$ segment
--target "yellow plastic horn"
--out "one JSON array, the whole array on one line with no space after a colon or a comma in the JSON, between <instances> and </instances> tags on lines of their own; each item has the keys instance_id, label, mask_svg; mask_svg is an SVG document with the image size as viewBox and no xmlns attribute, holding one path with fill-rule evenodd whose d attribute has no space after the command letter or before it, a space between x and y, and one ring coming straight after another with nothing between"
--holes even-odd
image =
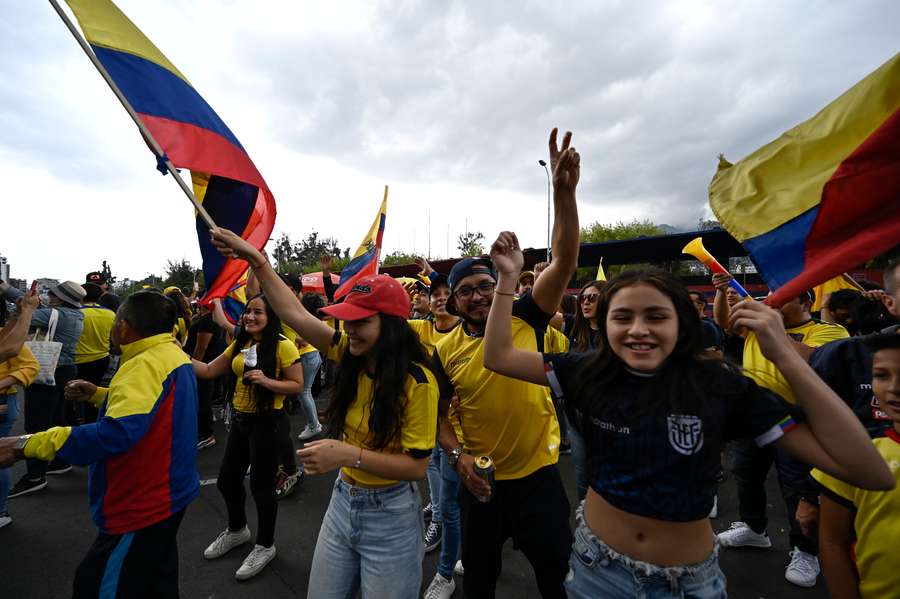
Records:
<instances>
[{"instance_id":1,"label":"yellow plastic horn","mask_svg":"<svg viewBox=\"0 0 900 599\"><path fill-rule=\"evenodd\" d=\"M691 255L708 267L713 272L719 274L729 274L727 270L705 248L702 241L702 237L697 237L684 246L682 252L686 254ZM749 293L736 280L732 278L729 285L743 297L748 297Z\"/></svg>"}]
</instances>

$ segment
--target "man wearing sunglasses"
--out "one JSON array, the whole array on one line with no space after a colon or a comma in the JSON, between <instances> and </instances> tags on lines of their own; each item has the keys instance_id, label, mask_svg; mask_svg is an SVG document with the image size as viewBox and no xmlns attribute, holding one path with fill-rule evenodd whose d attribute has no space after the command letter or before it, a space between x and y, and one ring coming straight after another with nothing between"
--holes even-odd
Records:
<instances>
[{"instance_id":1,"label":"man wearing sunglasses","mask_svg":"<svg viewBox=\"0 0 900 599\"><path fill-rule=\"evenodd\" d=\"M446 309L462 318L462 324L437 342L435 353L440 391L438 440L466 489L460 495L463 545L464 588L467 598L493 597L497 578L502 567L502 546L510 536L533 566L539 591L543 597L565 597L564 584L572 540L569 524L569 505L557 467L560 438L559 427L548 388L498 375L486 369L483 363L483 335L494 294L515 295L516 289L496 289L497 275L490 258L466 258L455 265L448 276L451 294ZM571 135L566 133L561 150L556 147L556 129L549 140L554 174L555 223L553 233L554 260L535 282L533 289L515 302L513 324L513 343L522 350L543 351L546 328L576 267L579 233L575 194L580 160L577 153L568 147ZM495 469L494 490L473 468L475 456L491 456ZM450 399L455 391L460 403L449 408Z\"/></svg>"}]
</instances>

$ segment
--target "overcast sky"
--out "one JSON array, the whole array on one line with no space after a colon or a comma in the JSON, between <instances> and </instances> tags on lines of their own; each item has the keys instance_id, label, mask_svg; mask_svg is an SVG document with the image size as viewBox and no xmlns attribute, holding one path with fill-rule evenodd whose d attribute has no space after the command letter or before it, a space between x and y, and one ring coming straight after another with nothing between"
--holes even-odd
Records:
<instances>
[{"instance_id":1,"label":"overcast sky","mask_svg":"<svg viewBox=\"0 0 900 599\"><path fill-rule=\"evenodd\" d=\"M210 0L118 0L118 5L186 76L242 142L273 191L279 207L274 237L285 231L297 240L314 229L354 250L372 221L386 183L390 188L384 251L429 252L438 257L456 254L455 239L467 226L491 239L502 229L516 230L524 246L546 246L546 177L537 160L546 157L546 138L553 125L572 130L583 161L578 203L582 224L644 218L688 228L708 212L706 190L720 151L734 162L810 116L899 51L900 1L560 2L338 2ZM0 9L0 167L4 184L0 254L9 258L13 278L44 276L80 281L106 258L119 278L161 273L168 258L200 263L192 209L171 178L160 176L137 131L47 2L9 0Z\"/></svg>"}]
</instances>

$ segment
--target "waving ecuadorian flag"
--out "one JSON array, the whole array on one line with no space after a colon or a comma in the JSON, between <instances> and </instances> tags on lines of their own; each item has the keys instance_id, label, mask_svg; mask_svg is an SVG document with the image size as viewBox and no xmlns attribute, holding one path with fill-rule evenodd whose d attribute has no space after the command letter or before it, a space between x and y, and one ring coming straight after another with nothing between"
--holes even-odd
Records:
<instances>
[{"instance_id":1,"label":"waving ecuadorian flag","mask_svg":"<svg viewBox=\"0 0 900 599\"><path fill-rule=\"evenodd\" d=\"M249 266L233 285L228 290L222 300L222 305L223 311L228 319L233 324L238 324L245 309L248 298L246 290L250 270Z\"/></svg>"},{"instance_id":2,"label":"waving ecuadorian flag","mask_svg":"<svg viewBox=\"0 0 900 599\"><path fill-rule=\"evenodd\" d=\"M257 169L237 138L184 76L110 0L67 0L93 51L147 128L176 167L190 169L195 195L218 226L235 231L259 249L265 245L273 228L276 214L274 197ZM248 266L245 262L223 258L210 243L208 228L198 216L196 223L207 291L203 300L227 296Z\"/></svg>"},{"instance_id":3,"label":"waving ecuadorian flag","mask_svg":"<svg viewBox=\"0 0 900 599\"><path fill-rule=\"evenodd\" d=\"M776 306L865 261L890 250L900 239L900 53L808 120L733 165L722 159L709 188L711 208L726 229L745 246L770 288L776 291L771 300Z\"/></svg>"},{"instance_id":4,"label":"waving ecuadorian flag","mask_svg":"<svg viewBox=\"0 0 900 599\"><path fill-rule=\"evenodd\" d=\"M378 274L378 266L386 218L386 206L388 187L385 186L383 201L373 223L354 256L347 266L341 271L340 282L334 296L337 301L350 291L357 280L364 277Z\"/></svg>"}]
</instances>

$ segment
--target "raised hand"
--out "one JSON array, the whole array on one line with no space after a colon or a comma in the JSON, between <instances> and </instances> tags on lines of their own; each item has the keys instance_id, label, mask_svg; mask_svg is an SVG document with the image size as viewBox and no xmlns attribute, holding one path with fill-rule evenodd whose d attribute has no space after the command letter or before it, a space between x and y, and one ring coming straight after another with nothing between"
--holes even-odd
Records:
<instances>
[{"instance_id":1,"label":"raised hand","mask_svg":"<svg viewBox=\"0 0 900 599\"><path fill-rule=\"evenodd\" d=\"M512 232L505 231L500 233L497 239L491 246L490 256L499 273L507 274L515 276L520 272L524 263L524 257L519 245L516 235Z\"/></svg>"},{"instance_id":2,"label":"raised hand","mask_svg":"<svg viewBox=\"0 0 900 599\"><path fill-rule=\"evenodd\" d=\"M229 258L243 259L249 262L252 266L257 267L263 265L266 261L265 256L251 244L230 230L218 227L210 230L211 242L222 255Z\"/></svg>"},{"instance_id":3,"label":"raised hand","mask_svg":"<svg viewBox=\"0 0 900 599\"><path fill-rule=\"evenodd\" d=\"M434 270L429 263L426 258L420 256L415 258L415 263L419 266L421 274L427 277L431 274Z\"/></svg>"},{"instance_id":4,"label":"raised hand","mask_svg":"<svg viewBox=\"0 0 900 599\"><path fill-rule=\"evenodd\" d=\"M550 159L553 176L553 185L556 190L563 190L574 191L580 178L580 156L574 147L570 147L572 136L572 132L566 132L563 137L562 146L558 148L557 139L558 129L554 128L550 133L549 144Z\"/></svg>"},{"instance_id":5,"label":"raised hand","mask_svg":"<svg viewBox=\"0 0 900 599\"><path fill-rule=\"evenodd\" d=\"M718 290L725 291L729 286L729 282L735 278L731 274L723 273L717 273L712 275L712 285Z\"/></svg>"},{"instance_id":6,"label":"raised hand","mask_svg":"<svg viewBox=\"0 0 900 599\"><path fill-rule=\"evenodd\" d=\"M320 268L323 273L330 273L333 261L333 257L329 254L324 254L320 256Z\"/></svg>"}]
</instances>

